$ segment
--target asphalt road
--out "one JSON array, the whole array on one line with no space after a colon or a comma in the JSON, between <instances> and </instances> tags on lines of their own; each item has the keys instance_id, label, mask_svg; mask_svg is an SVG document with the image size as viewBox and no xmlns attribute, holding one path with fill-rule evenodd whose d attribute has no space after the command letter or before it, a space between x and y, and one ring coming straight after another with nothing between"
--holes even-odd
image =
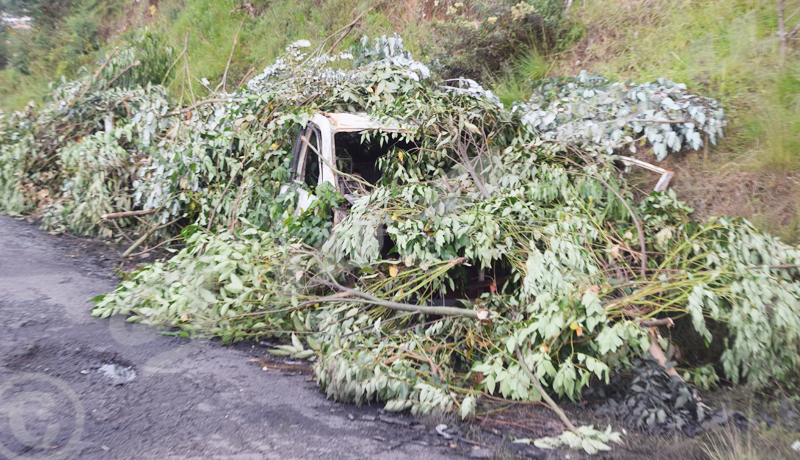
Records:
<instances>
[{"instance_id":1,"label":"asphalt road","mask_svg":"<svg viewBox=\"0 0 800 460\"><path fill-rule=\"evenodd\" d=\"M375 406L358 408L326 400L308 374L289 365L266 370L249 360L266 355L266 349L255 343L227 347L213 341L194 341L161 334L150 328L128 324L123 318L99 319L90 317L91 298L113 290L119 281L110 273L117 251L101 242L45 234L31 224L0 215L0 458L63 459L430 459L456 458L470 450L462 445L455 448L410 417L391 420Z\"/></svg>"}]
</instances>

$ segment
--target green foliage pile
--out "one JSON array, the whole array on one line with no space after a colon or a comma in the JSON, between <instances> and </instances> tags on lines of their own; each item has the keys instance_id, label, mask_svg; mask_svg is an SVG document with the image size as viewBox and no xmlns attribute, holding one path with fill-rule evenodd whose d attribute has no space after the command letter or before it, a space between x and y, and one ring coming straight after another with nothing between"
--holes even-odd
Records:
<instances>
[{"instance_id":1,"label":"green foliage pile","mask_svg":"<svg viewBox=\"0 0 800 460\"><path fill-rule=\"evenodd\" d=\"M151 69L153 60L163 56L138 53L137 44L148 40L146 34L140 41L109 56L105 67L92 76L77 80L63 80L54 85L46 106L37 112L31 104L23 111L0 115L0 210L9 213L37 211L43 215L46 226L82 234L112 236L111 224L100 219L101 214L130 209L133 205L131 191L135 170L147 164L151 140L157 131L162 134L164 123L153 114L169 109L169 102L163 87L137 85L126 87L117 84L122 78L131 56L137 56L146 69ZM122 226L134 223L122 220ZM117 69L116 73L108 72L108 68Z\"/></svg>"},{"instance_id":2,"label":"green foliage pile","mask_svg":"<svg viewBox=\"0 0 800 460\"><path fill-rule=\"evenodd\" d=\"M355 402L385 401L387 410L458 410L464 418L474 414L482 394L537 401L541 397L525 371L531 369L547 390L577 401L586 387L607 379L612 369L645 355L654 343L666 350L669 342L645 325L651 320L684 318L707 345L724 343L717 369L697 371L711 382L717 372L731 380L761 384L786 378L800 369L800 250L759 231L745 220L721 217L699 223L673 192L653 193L637 202L614 164L626 149L647 145L660 158L685 148L697 150L719 137L726 120L716 100L690 95L685 86L657 78L673 59L643 59L644 46L607 65L615 74L629 76L632 68L655 83L618 83L586 74L525 84L524 101L511 101L510 110L472 80L432 81L429 67L413 59L398 36L372 41L347 38L351 51L334 55L324 54L331 42L294 41L285 53L241 89L214 91L208 80L221 77L231 49L218 45L236 31L238 20L216 21L235 6L231 2L208 0L188 4L184 12L163 1L166 18L175 25L168 42L182 45L187 28L194 30L189 55L200 58L190 66L161 36L151 33L107 55L101 72L56 84L41 110L0 113L0 212L37 212L48 229L129 239L139 235L159 244L179 238L186 246L171 259L145 266L102 299L92 313L103 317L122 312L130 321L180 329L182 335L221 337L226 343L250 338L284 337L275 353L314 359L318 383L335 400ZM534 54L524 74L544 76L548 62L537 53L555 50L569 41L563 27L565 2L480 1L465 5L448 0L431 9L432 28L417 33L437 37L436 45L425 49L446 75L482 76L503 71L523 49ZM304 213L297 210L297 190L305 184L291 184L287 194L278 191L290 179L291 149L298 126L319 112L366 112L375 119L402 121L418 128L408 139L416 141L417 149L395 150L381 161L383 180L348 208L348 217L333 229L330 215L344 206L342 197L332 188L317 187L318 200ZM300 37L324 38L337 30L331 9L363 10L350 2L271 2L271 14L244 23L228 81L243 77L248 66ZM744 54L735 40L737 23L725 25L725 41L702 34L698 45L674 43L681 74L705 87L710 74L712 93L751 103L737 82L727 84L727 70L752 61L767 40L758 28L765 14L741 17L758 46ZM88 15L69 19L59 30L71 33L68 53L91 63L99 43L96 3L82 2ZM14 52L48 38L47 32L12 39L10 71L35 74L46 57ZM731 52L721 71L708 73L708 53L697 51L709 40ZM366 30L385 29L390 10L380 8L365 15ZM792 107L790 71L773 78L781 88L781 107ZM100 217L110 211L153 210L147 217L106 221ZM486 275L486 290L477 300L464 287L475 283L476 272ZM584 443L581 436L546 439L545 445ZM789 151L792 139L775 139L778 151ZM455 307L438 307L446 298L460 298ZM593 432L595 439L614 440L614 434ZM277 40L256 41L268 29Z\"/></svg>"},{"instance_id":3,"label":"green foliage pile","mask_svg":"<svg viewBox=\"0 0 800 460\"><path fill-rule=\"evenodd\" d=\"M548 58L552 74L572 75L582 70L603 75L617 81L652 81L662 76L681 82L723 103L729 120L724 141L701 158L684 158L673 164L679 179L673 183L680 197L690 203L702 217L722 213L744 217L760 228L794 245L800 240L800 204L796 178L800 167L800 109L797 97L800 86L800 44L796 36L789 41L786 59L781 58L778 35L778 2L766 0L720 0L701 2L595 0L590 2L574 2L569 17L574 29L581 31L581 38L568 46L568 51ZM791 32L800 16L794 15L786 27ZM786 2L787 18L797 6Z\"/></svg>"},{"instance_id":4,"label":"green foliage pile","mask_svg":"<svg viewBox=\"0 0 800 460\"><path fill-rule=\"evenodd\" d=\"M562 396L576 400L587 385L608 378L611 369L647 352L654 339L641 323L652 319L687 317L706 341L725 341L722 369L729 379L763 383L798 370L800 299L800 251L756 230L744 220L721 218L696 223L672 192L655 193L636 203L603 144L584 139L577 145L544 138L545 133L524 122L526 110L509 111L473 82L461 81L461 87L444 87L425 78L426 68L400 49L380 55L390 42L386 39L363 43L357 56L305 52L310 43L300 41L237 94L222 94L193 108L170 112L155 96L131 110L128 126L83 140L98 153L77 163L68 149L61 151L63 165L75 174L106 158L140 158L129 192L134 208L157 209L150 226L181 220L195 224L182 229L187 246L172 259L144 267L98 303L93 315L131 314L131 321L181 328L186 335L220 336L227 342L266 336L293 338L275 352L315 358L318 382L332 397L346 402L387 401L387 409L426 413L433 408L454 409L469 417L483 392L518 400L536 400L540 397L523 368L532 369L544 386ZM358 198L343 222L331 230L327 216L342 200L335 191L316 189L322 198L304 212L296 211L296 185L281 196L279 186L288 180L293 129L319 111L340 112L364 110L377 119L392 119L417 126L417 149L391 152L382 164L383 179L371 192ZM482 270L491 282L489 292L471 300L461 289L469 283L470 270ZM130 135L140 152L128 157L108 143L112 138L129 143ZM448 292L463 296L459 307L437 308L434 303ZM377 237L383 228L396 244L388 256L383 255ZM712 336L706 323L711 320L727 324L727 336ZM346 69L349 59L369 63Z\"/></svg>"},{"instance_id":5,"label":"green foliage pile","mask_svg":"<svg viewBox=\"0 0 800 460\"><path fill-rule=\"evenodd\" d=\"M542 132L546 140L577 141L590 138L595 144L608 146L608 154L619 149L621 142L632 152L636 152L636 144L646 140L653 153L660 162L671 152L678 152L686 145L696 151L705 143L717 144L717 138L723 135L722 129L726 124L724 112L715 100L686 93L686 85L659 78L656 82L640 84L612 82L606 78L582 72L575 77L544 79L533 83L533 92L527 103L517 103L512 110L524 112L523 122Z\"/></svg>"}]
</instances>

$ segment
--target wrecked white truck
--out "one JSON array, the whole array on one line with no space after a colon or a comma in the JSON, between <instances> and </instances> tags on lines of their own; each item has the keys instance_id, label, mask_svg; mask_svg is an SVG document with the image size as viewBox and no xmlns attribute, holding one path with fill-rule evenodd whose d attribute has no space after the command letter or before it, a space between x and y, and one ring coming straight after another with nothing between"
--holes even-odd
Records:
<instances>
[{"instance_id":1,"label":"wrecked white truck","mask_svg":"<svg viewBox=\"0 0 800 460\"><path fill-rule=\"evenodd\" d=\"M350 204L356 196L365 193L380 180L382 175L379 161L394 149L407 150L418 148L414 141L415 126L408 124L376 121L365 113L322 113L315 114L305 127L300 127L292 151L291 182L302 183L308 187L308 191L301 187L297 189L298 197L298 211L305 210L317 197L313 194L316 187L328 182L339 191ZM668 188L673 172L630 157L620 157L624 166L636 165L661 175L654 188L656 192ZM338 224L345 215L341 210L334 210L334 224ZM387 142L375 133L390 133L391 140ZM284 184L281 188L281 195L289 190L291 184Z\"/></svg>"},{"instance_id":2,"label":"wrecked white truck","mask_svg":"<svg viewBox=\"0 0 800 460\"><path fill-rule=\"evenodd\" d=\"M413 140L413 127L394 123L378 123L363 113L318 113L304 127L300 127L293 149L292 172L291 181L305 184L309 191L298 187L298 210L305 210L316 198L313 191L321 184L328 183L335 187L345 198L348 202L352 202L356 195L367 191L380 180L382 175L379 165L379 160L395 148L406 150L417 148ZM378 132L391 133L394 139L388 143L383 143L380 136L369 136ZM343 212L334 212L334 223L338 223L343 217ZM290 184L284 184L281 189L282 194L289 190Z\"/></svg>"},{"instance_id":3,"label":"wrecked white truck","mask_svg":"<svg viewBox=\"0 0 800 460\"><path fill-rule=\"evenodd\" d=\"M357 197L367 194L381 180L383 173L382 163L395 151L408 152L421 147L415 139L417 127L409 123L402 124L395 121L379 121L365 113L333 113L321 112L316 114L303 126L298 125L292 152L291 181L281 187L280 194L297 193L296 214L306 211L318 197L314 192L325 183L329 184L345 198L345 202L337 208L332 209L332 217L334 227L344 220ZM456 289L445 290L439 298L428 299L432 305L455 305L462 298L476 299L486 292L494 292L509 274L508 270L495 268L483 270L467 266L464 270L463 283ZM636 165L661 175L654 188L656 192L666 189L672 176L672 172L631 157L620 157L617 167L621 169ZM375 230L382 257L391 257L392 249L396 245L383 224Z\"/></svg>"}]
</instances>

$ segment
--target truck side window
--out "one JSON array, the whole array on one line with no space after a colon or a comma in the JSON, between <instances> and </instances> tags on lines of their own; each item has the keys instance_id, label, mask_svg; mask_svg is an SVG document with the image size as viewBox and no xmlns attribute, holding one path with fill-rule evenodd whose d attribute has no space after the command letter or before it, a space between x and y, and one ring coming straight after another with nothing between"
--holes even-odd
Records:
<instances>
[{"instance_id":1,"label":"truck side window","mask_svg":"<svg viewBox=\"0 0 800 460\"><path fill-rule=\"evenodd\" d=\"M313 128L307 131L308 141L304 169L304 181L310 188L313 192L319 181L320 171L320 155L318 137L316 132Z\"/></svg>"}]
</instances>

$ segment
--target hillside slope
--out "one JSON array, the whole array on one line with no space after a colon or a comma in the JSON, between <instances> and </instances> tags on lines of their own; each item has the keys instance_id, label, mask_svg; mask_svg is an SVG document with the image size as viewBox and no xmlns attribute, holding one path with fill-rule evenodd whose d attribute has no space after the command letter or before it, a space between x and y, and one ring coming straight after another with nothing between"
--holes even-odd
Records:
<instances>
[{"instance_id":1,"label":"hillside slope","mask_svg":"<svg viewBox=\"0 0 800 460\"><path fill-rule=\"evenodd\" d=\"M692 91L719 99L730 118L723 143L702 152L670 157L663 166L677 171L673 186L701 217L722 214L742 216L791 243L800 240L800 185L800 106L798 98L800 64L790 41L788 60L782 64L777 36L777 11L773 2L729 0L702 2L654 0L593 0L574 3L567 13L561 1L537 0L529 2L538 19L518 21L525 4L501 0L372 2L361 0L300 1L174 0L139 2L116 0L62 0L63 8L47 14L58 15L47 27L20 35L9 29L5 32L11 51L28 56L9 59L9 66L0 72L0 107L8 110L21 108L30 100L41 100L51 79L74 76L96 61L100 50L135 36L144 27L163 34L177 55L185 56L174 63L176 77L170 87L173 95L189 102L203 91L203 79L214 85L226 75L226 86L241 84L281 53L286 45L300 39L336 44L336 50L345 50L363 37L397 32L418 59L440 62L442 77L471 76L494 88L504 102L528 98L528 79L575 74L584 69L616 80L652 81L660 77L686 83ZM231 54L234 36L238 43ZM649 162L653 157L640 153Z\"/></svg>"}]
</instances>

